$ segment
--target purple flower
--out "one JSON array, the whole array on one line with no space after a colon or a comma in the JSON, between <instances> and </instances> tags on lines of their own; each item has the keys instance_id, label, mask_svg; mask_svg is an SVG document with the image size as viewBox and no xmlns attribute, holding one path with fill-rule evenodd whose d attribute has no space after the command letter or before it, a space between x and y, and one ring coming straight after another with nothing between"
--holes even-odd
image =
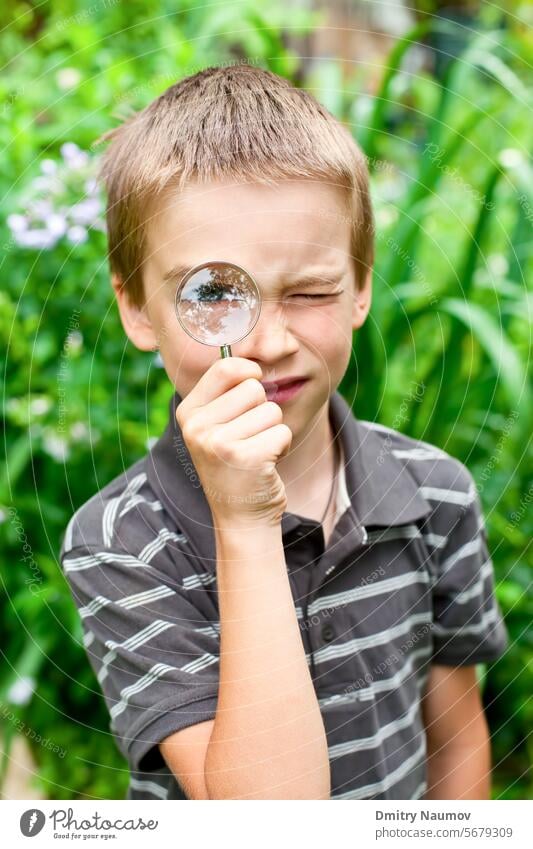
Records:
<instances>
[{"instance_id":1,"label":"purple flower","mask_svg":"<svg viewBox=\"0 0 533 849\"><path fill-rule=\"evenodd\" d=\"M20 214L10 214L7 218L7 223L12 233L17 234L26 231L28 227L28 219L24 216Z\"/></svg>"},{"instance_id":2,"label":"purple flower","mask_svg":"<svg viewBox=\"0 0 533 849\"><path fill-rule=\"evenodd\" d=\"M98 183L93 174L91 157L74 142L66 142L60 147L62 160L43 159L40 166L41 174L34 178L30 185L29 197L26 203L25 214L12 214L7 217L7 222L16 243L24 247L38 249L49 249L54 247L59 240L65 237L71 244L80 245L89 239L88 227L106 232L105 222L103 216L103 203L99 193Z\"/></svg>"},{"instance_id":3,"label":"purple flower","mask_svg":"<svg viewBox=\"0 0 533 849\"><path fill-rule=\"evenodd\" d=\"M22 706L29 703L35 690L36 683L34 678L29 676L21 676L10 687L7 694L7 700L12 704Z\"/></svg>"},{"instance_id":4,"label":"purple flower","mask_svg":"<svg viewBox=\"0 0 533 849\"><path fill-rule=\"evenodd\" d=\"M53 209L51 202L47 199L36 199L29 204L29 212L34 215L43 219L52 213Z\"/></svg>"},{"instance_id":5,"label":"purple flower","mask_svg":"<svg viewBox=\"0 0 533 849\"><path fill-rule=\"evenodd\" d=\"M56 173L57 169L57 164L54 160L50 159L46 159L41 162L41 170L43 174L47 175L51 175Z\"/></svg>"},{"instance_id":6,"label":"purple flower","mask_svg":"<svg viewBox=\"0 0 533 849\"><path fill-rule=\"evenodd\" d=\"M46 222L47 228L50 233L58 237L63 236L67 229L67 222L64 216L56 213L52 213L48 218Z\"/></svg>"},{"instance_id":7,"label":"purple flower","mask_svg":"<svg viewBox=\"0 0 533 849\"><path fill-rule=\"evenodd\" d=\"M98 189L98 183L95 178L91 178L85 182L85 188L88 195L92 195L96 193Z\"/></svg>"},{"instance_id":8,"label":"purple flower","mask_svg":"<svg viewBox=\"0 0 533 849\"><path fill-rule=\"evenodd\" d=\"M57 237L47 229L38 229L36 230L28 230L15 234L15 240L20 246L40 249L48 249L54 246L57 241Z\"/></svg>"},{"instance_id":9,"label":"purple flower","mask_svg":"<svg viewBox=\"0 0 533 849\"><path fill-rule=\"evenodd\" d=\"M87 153L83 151L73 142L66 142L61 146L60 151L66 163L72 168L78 168L89 163L89 157Z\"/></svg>"},{"instance_id":10,"label":"purple flower","mask_svg":"<svg viewBox=\"0 0 533 849\"><path fill-rule=\"evenodd\" d=\"M90 198L74 205L70 210L70 214L74 222L78 224L90 224L97 218L101 211L101 204L99 199L95 198Z\"/></svg>"},{"instance_id":11,"label":"purple flower","mask_svg":"<svg viewBox=\"0 0 533 849\"><path fill-rule=\"evenodd\" d=\"M67 238L71 243L76 244L81 244L87 240L87 230L83 227L79 225L74 225L68 229L66 234Z\"/></svg>"}]
</instances>

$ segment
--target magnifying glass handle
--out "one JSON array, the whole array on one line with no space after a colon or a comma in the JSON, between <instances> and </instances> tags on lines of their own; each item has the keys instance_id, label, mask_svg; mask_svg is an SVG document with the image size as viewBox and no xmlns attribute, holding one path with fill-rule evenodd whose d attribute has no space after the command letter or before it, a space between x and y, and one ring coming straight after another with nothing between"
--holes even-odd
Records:
<instances>
[{"instance_id":1,"label":"magnifying glass handle","mask_svg":"<svg viewBox=\"0 0 533 849\"><path fill-rule=\"evenodd\" d=\"M231 357L232 355L231 349L230 345L224 345L220 346L221 359L222 358Z\"/></svg>"}]
</instances>

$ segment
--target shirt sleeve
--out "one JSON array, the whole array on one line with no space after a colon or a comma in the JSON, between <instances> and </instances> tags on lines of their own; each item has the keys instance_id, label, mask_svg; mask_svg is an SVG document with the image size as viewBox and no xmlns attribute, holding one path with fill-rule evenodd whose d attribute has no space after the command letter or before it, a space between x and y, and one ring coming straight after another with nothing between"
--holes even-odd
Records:
<instances>
[{"instance_id":1,"label":"shirt sleeve","mask_svg":"<svg viewBox=\"0 0 533 849\"><path fill-rule=\"evenodd\" d=\"M156 557L144 560L116 547L92 546L77 546L61 554L61 562L81 619L86 651L109 710L111 731L132 770L153 770L166 766L157 744L170 734L182 728L214 718L217 706L219 646L218 621L201 612L194 600L194 591L189 588L197 582L182 576L194 572L176 547L162 546Z\"/></svg>"},{"instance_id":2,"label":"shirt sleeve","mask_svg":"<svg viewBox=\"0 0 533 849\"><path fill-rule=\"evenodd\" d=\"M432 662L445 665L463 665L476 664L494 660L501 656L509 646L509 639L500 608L494 592L494 568L488 549L486 532L479 498L474 481L469 471L463 466L466 493L464 501L458 508L455 520L448 534L446 544L440 553L433 584L433 653Z\"/></svg>"}]
</instances>

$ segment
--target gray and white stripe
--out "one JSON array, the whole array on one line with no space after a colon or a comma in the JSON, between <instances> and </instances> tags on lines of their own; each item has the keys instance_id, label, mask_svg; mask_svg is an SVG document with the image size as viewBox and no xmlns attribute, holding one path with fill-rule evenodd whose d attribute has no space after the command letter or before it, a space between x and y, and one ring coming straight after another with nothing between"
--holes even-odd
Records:
<instances>
[{"instance_id":1,"label":"gray and white stripe","mask_svg":"<svg viewBox=\"0 0 533 849\"><path fill-rule=\"evenodd\" d=\"M148 605L160 599L175 595L175 591L165 585L159 585L153 589L128 596L114 601L104 596L98 596L88 605L79 609L80 617L84 619L96 614L100 610L109 605L112 604L125 609L132 609L139 606Z\"/></svg>"},{"instance_id":2,"label":"gray and white stripe","mask_svg":"<svg viewBox=\"0 0 533 849\"><path fill-rule=\"evenodd\" d=\"M168 798L168 789L158 784L154 781L146 780L141 780L130 776L130 787L141 792L150 794L164 800Z\"/></svg>"},{"instance_id":3,"label":"gray and white stripe","mask_svg":"<svg viewBox=\"0 0 533 849\"><path fill-rule=\"evenodd\" d=\"M373 749L378 747L386 739L390 737L398 731L410 726L419 710L419 705L415 702L404 715L395 720L381 726L376 734L363 738L354 739L330 746L328 752L330 760L357 752L357 751Z\"/></svg>"},{"instance_id":4,"label":"gray and white stripe","mask_svg":"<svg viewBox=\"0 0 533 849\"><path fill-rule=\"evenodd\" d=\"M417 764L421 764L425 759L426 751L426 742L424 737L421 743L413 754L402 763L397 769L390 773L381 781L359 787L355 789L338 794L333 794L331 799L361 799L368 798L389 789L396 783L405 777Z\"/></svg>"},{"instance_id":5,"label":"gray and white stripe","mask_svg":"<svg viewBox=\"0 0 533 849\"><path fill-rule=\"evenodd\" d=\"M424 612L410 617L396 626L380 631L368 636L355 638L346 642L339 644L331 645L318 650L314 654L315 664L319 664L331 660L343 657L373 646L381 645L385 643L394 641L398 637L408 632L417 624L428 624L428 614Z\"/></svg>"},{"instance_id":6,"label":"gray and white stripe","mask_svg":"<svg viewBox=\"0 0 533 849\"><path fill-rule=\"evenodd\" d=\"M100 684L104 681L108 673L108 667L117 658L117 649L121 648L127 651L134 651L138 648L157 636L172 627L174 627L174 623L163 620L156 620L121 643L118 643L110 640L106 641L106 646L110 649L102 659L102 666L97 675Z\"/></svg>"},{"instance_id":7,"label":"gray and white stripe","mask_svg":"<svg viewBox=\"0 0 533 849\"><path fill-rule=\"evenodd\" d=\"M468 506L476 500L476 491L473 486L469 488L467 492L456 490L434 487L424 486L420 488L421 495L428 500L464 506Z\"/></svg>"},{"instance_id":8,"label":"gray and white stripe","mask_svg":"<svg viewBox=\"0 0 533 849\"><path fill-rule=\"evenodd\" d=\"M183 588L190 589L208 585L216 581L216 572L204 572L202 573L197 573L184 577L182 582Z\"/></svg>"},{"instance_id":9,"label":"gray and white stripe","mask_svg":"<svg viewBox=\"0 0 533 849\"><path fill-rule=\"evenodd\" d=\"M415 661L424 658L429 658L432 651L431 645L416 650L409 654L406 662L403 667L391 676L387 678L377 680L373 682L366 687L350 690L346 692L337 694L319 699L319 705L321 710L326 710L351 703L355 701L371 701L377 693L382 693L397 689L407 677L413 673Z\"/></svg>"},{"instance_id":10,"label":"gray and white stripe","mask_svg":"<svg viewBox=\"0 0 533 849\"><path fill-rule=\"evenodd\" d=\"M150 670L133 684L121 690L120 699L110 710L110 715L112 719L116 719L126 708L131 697L136 694L148 688L164 675L177 671L175 667L162 663L157 663L150 668Z\"/></svg>"},{"instance_id":11,"label":"gray and white stripe","mask_svg":"<svg viewBox=\"0 0 533 849\"><path fill-rule=\"evenodd\" d=\"M106 547L111 546L114 529L115 518L121 502L127 497L136 493L147 480L147 475L144 473L140 473L133 478L119 495L109 500L104 509L102 520L102 532L103 542Z\"/></svg>"}]
</instances>

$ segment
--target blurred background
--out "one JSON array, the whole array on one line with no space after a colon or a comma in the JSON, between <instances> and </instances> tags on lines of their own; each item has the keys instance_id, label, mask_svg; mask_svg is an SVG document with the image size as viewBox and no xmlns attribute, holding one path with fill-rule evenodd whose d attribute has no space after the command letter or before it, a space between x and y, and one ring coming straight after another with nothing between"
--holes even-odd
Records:
<instances>
[{"instance_id":1,"label":"blurred background","mask_svg":"<svg viewBox=\"0 0 533 849\"><path fill-rule=\"evenodd\" d=\"M377 225L373 304L370 317L357 336L351 365L339 390L357 389L355 414L436 444L464 462L474 475L485 513L500 603L511 638L510 650L496 663L481 666L483 697L492 737L494 799L533 798L533 662L531 398L531 295L533 202L531 85L533 53L532 6L524 0L502 4L340 0L209 1L69 0L12 2L0 11L0 242L1 248L0 337L5 463L0 471L1 594L0 599L0 794L5 798L124 798L129 775L108 728L108 715L85 653L78 616L57 561L61 535L73 511L146 451L166 426L170 386L157 356L136 351L123 334L108 278L103 200L93 178L100 151L94 140L181 78L209 66L246 61L271 70L308 89L349 127L368 157Z\"/></svg>"}]
</instances>

